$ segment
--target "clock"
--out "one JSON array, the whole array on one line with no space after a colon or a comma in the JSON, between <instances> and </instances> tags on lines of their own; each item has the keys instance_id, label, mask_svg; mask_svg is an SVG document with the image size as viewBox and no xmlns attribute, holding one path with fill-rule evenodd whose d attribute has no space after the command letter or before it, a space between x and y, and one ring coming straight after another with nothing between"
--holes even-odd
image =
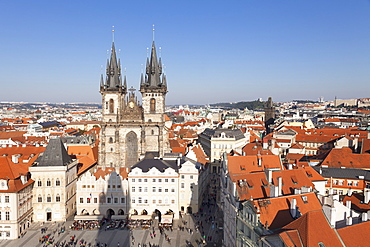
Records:
<instances>
[{"instance_id":1,"label":"clock","mask_svg":"<svg viewBox=\"0 0 370 247\"><path fill-rule=\"evenodd\" d=\"M135 103L131 101L130 103L129 101L129 107L132 108L135 106Z\"/></svg>"}]
</instances>

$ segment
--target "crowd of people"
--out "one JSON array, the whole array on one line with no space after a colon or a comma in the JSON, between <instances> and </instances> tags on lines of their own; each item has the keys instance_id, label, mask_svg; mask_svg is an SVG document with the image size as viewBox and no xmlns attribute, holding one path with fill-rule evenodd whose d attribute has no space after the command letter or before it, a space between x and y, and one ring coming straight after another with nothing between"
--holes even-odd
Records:
<instances>
[{"instance_id":1,"label":"crowd of people","mask_svg":"<svg viewBox=\"0 0 370 247\"><path fill-rule=\"evenodd\" d=\"M70 227L73 230L91 230L100 229L101 225L102 225L102 221L98 220L75 220Z\"/></svg>"}]
</instances>

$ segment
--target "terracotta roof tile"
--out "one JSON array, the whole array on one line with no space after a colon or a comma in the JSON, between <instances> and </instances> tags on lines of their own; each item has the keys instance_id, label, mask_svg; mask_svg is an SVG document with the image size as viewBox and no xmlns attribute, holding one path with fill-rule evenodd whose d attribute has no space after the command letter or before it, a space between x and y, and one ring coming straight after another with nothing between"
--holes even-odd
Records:
<instances>
[{"instance_id":1,"label":"terracotta roof tile","mask_svg":"<svg viewBox=\"0 0 370 247\"><path fill-rule=\"evenodd\" d=\"M359 246L363 246L368 245L369 241L370 225L370 221L366 221L366 222L361 223L350 226L345 227L337 230L342 240L345 244L347 246L354 246L352 247Z\"/></svg>"}]
</instances>

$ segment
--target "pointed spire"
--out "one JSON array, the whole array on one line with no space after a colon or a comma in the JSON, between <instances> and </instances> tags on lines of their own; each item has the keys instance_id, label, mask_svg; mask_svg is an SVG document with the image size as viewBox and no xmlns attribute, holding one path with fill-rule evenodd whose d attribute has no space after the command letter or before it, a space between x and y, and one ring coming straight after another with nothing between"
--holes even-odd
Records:
<instances>
[{"instance_id":1,"label":"pointed spire","mask_svg":"<svg viewBox=\"0 0 370 247\"><path fill-rule=\"evenodd\" d=\"M126 92L127 86L126 75L124 75L124 89Z\"/></svg>"},{"instance_id":2,"label":"pointed spire","mask_svg":"<svg viewBox=\"0 0 370 247\"><path fill-rule=\"evenodd\" d=\"M103 74L101 74L100 85L101 88L104 88L104 83Z\"/></svg>"},{"instance_id":3,"label":"pointed spire","mask_svg":"<svg viewBox=\"0 0 370 247\"><path fill-rule=\"evenodd\" d=\"M145 83L143 73L141 73L141 84L140 82L141 86L144 86Z\"/></svg>"},{"instance_id":4,"label":"pointed spire","mask_svg":"<svg viewBox=\"0 0 370 247\"><path fill-rule=\"evenodd\" d=\"M110 58L107 63L107 72L106 70L107 76L106 85L110 90L115 89L119 90L118 89L122 87L121 72L121 65L120 60L117 61L115 46L114 42L112 42L111 54ZM111 31L114 32L114 31L115 30Z\"/></svg>"}]
</instances>

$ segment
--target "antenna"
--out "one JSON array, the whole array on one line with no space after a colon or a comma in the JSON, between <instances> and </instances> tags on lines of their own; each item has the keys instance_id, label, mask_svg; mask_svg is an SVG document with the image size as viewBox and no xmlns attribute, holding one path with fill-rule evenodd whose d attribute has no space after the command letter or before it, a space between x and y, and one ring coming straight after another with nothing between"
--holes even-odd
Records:
<instances>
[{"instance_id":1,"label":"antenna","mask_svg":"<svg viewBox=\"0 0 370 247\"><path fill-rule=\"evenodd\" d=\"M147 59L149 56L149 48L147 46Z\"/></svg>"},{"instance_id":2,"label":"antenna","mask_svg":"<svg viewBox=\"0 0 370 247\"><path fill-rule=\"evenodd\" d=\"M112 42L114 42L114 26L112 26Z\"/></svg>"},{"instance_id":3,"label":"antenna","mask_svg":"<svg viewBox=\"0 0 370 247\"><path fill-rule=\"evenodd\" d=\"M152 34L152 38L154 43L155 34L154 36L155 32L155 27L154 29L155 25L153 23Z\"/></svg>"},{"instance_id":4,"label":"antenna","mask_svg":"<svg viewBox=\"0 0 370 247\"><path fill-rule=\"evenodd\" d=\"M162 53L161 47L159 47L159 52L161 58L161 51Z\"/></svg>"}]
</instances>

